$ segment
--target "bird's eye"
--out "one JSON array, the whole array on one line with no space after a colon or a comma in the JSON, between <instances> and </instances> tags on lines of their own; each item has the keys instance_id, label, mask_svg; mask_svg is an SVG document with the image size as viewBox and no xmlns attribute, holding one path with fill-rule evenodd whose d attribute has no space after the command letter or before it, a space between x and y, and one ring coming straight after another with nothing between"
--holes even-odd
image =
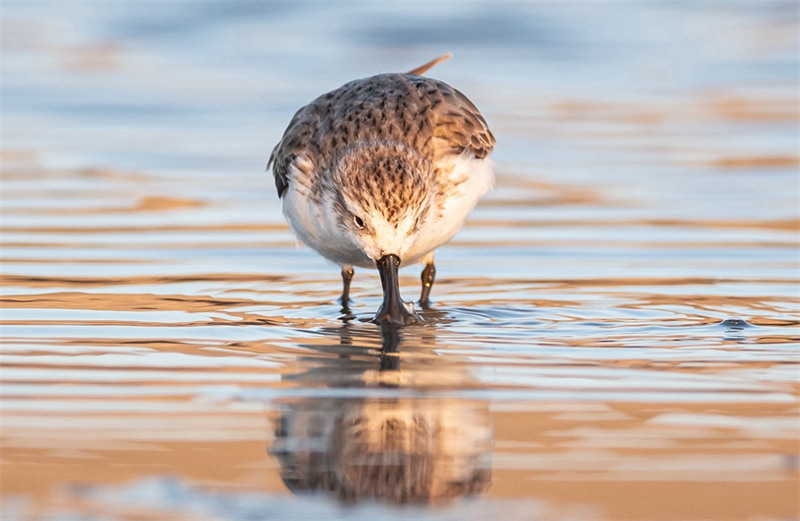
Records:
<instances>
[{"instance_id":1,"label":"bird's eye","mask_svg":"<svg viewBox=\"0 0 800 521\"><path fill-rule=\"evenodd\" d=\"M365 225L363 219L358 216L354 216L354 222L356 226L360 229L363 229Z\"/></svg>"}]
</instances>

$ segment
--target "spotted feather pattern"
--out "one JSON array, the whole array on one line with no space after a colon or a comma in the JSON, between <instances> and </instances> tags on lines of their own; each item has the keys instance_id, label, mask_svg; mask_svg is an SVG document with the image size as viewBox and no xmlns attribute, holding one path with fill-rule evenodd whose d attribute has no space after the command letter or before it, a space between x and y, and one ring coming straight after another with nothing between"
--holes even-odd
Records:
<instances>
[{"instance_id":1,"label":"spotted feather pattern","mask_svg":"<svg viewBox=\"0 0 800 521\"><path fill-rule=\"evenodd\" d=\"M272 152L268 165L272 167L278 195L283 196L290 183L298 182L310 187L316 183L316 177L329 170L345 149L361 142L396 142L414 149L434 168L446 162L448 156L456 156L467 152L477 159L485 158L494 148L495 139L477 108L459 91L440 81L411 74L393 74L378 75L350 82L337 89L323 95L297 111L281 139ZM301 156L311 164L302 168L290 168ZM291 179L293 171L308 177L305 179Z\"/></svg>"}]
</instances>

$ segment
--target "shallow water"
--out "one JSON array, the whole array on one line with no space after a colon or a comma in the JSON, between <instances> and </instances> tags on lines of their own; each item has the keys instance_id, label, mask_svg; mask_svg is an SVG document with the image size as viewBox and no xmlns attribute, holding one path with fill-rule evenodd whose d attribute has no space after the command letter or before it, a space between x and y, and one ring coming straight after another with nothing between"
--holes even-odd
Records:
<instances>
[{"instance_id":1,"label":"shallow water","mask_svg":"<svg viewBox=\"0 0 800 521\"><path fill-rule=\"evenodd\" d=\"M466 4L454 15L450 6L198 3L3 3L2 298L2 520L243 519L793 519L799 517L799 379L797 6L791 2L730 3ZM294 110L318 94L353 78L381 71L409 69L449 49L456 56L430 73L460 88L478 104L497 136L497 188L483 200L462 232L437 253L438 279L423 324L392 332L368 323L381 298L378 274L356 270L352 316L342 316L339 271L293 240L263 164ZM400 280L407 301L419 295L418 268L407 268Z\"/></svg>"}]
</instances>

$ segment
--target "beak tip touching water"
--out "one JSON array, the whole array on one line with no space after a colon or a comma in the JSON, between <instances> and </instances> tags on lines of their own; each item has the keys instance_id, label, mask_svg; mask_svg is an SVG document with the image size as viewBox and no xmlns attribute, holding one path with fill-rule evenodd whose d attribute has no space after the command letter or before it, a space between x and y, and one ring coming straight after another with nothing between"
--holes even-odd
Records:
<instances>
[{"instance_id":1,"label":"beak tip touching water","mask_svg":"<svg viewBox=\"0 0 800 521\"><path fill-rule=\"evenodd\" d=\"M418 322L418 318L411 308L402 301L399 290L398 271L401 260L397 255L390 254L380 258L376 263L380 275L383 291L383 301L373 320L375 324L401 326L414 324Z\"/></svg>"},{"instance_id":2,"label":"beak tip touching water","mask_svg":"<svg viewBox=\"0 0 800 521\"><path fill-rule=\"evenodd\" d=\"M379 325L404 326L414 324L418 322L418 318L415 313L404 306L401 308L397 307L386 309L385 306L381 306L372 321Z\"/></svg>"}]
</instances>

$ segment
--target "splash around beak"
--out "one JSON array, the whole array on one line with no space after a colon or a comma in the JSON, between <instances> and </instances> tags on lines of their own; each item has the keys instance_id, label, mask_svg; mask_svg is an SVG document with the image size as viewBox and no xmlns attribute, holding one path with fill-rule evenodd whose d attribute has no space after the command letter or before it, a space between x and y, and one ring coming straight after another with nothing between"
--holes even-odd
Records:
<instances>
[{"instance_id":1,"label":"splash around beak","mask_svg":"<svg viewBox=\"0 0 800 521\"><path fill-rule=\"evenodd\" d=\"M401 261L398 255L386 255L377 260L376 264L380 275L383 292L383 301L372 322L378 324L395 325L400 326L413 324L418 321L418 317L406 305L402 300L399 292L398 269Z\"/></svg>"}]
</instances>

